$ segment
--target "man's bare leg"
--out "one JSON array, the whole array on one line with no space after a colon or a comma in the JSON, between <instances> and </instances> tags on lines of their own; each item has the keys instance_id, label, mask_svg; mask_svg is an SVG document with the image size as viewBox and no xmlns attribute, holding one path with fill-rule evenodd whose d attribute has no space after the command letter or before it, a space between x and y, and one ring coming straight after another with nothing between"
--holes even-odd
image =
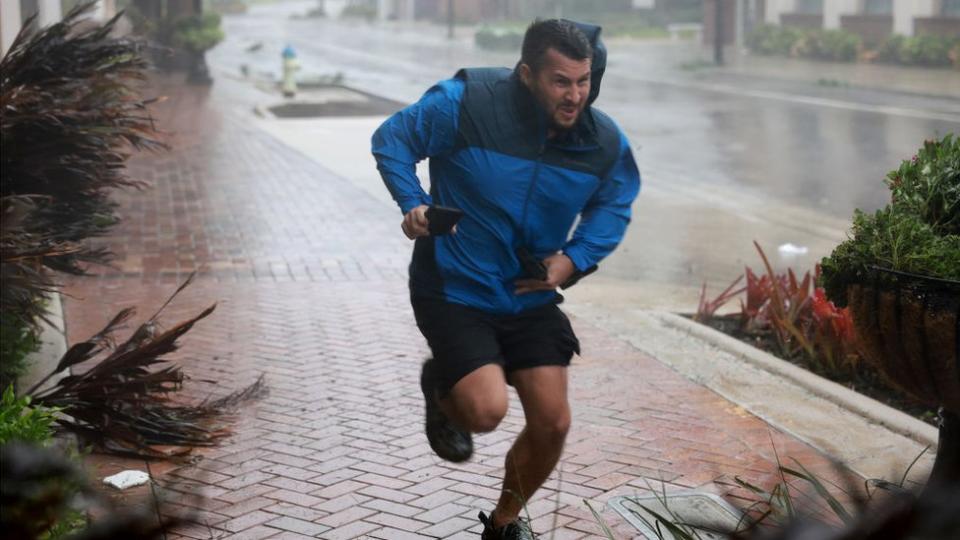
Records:
<instances>
[{"instance_id":1,"label":"man's bare leg","mask_svg":"<svg viewBox=\"0 0 960 540\"><path fill-rule=\"evenodd\" d=\"M499 501L492 517L495 527L501 527L517 519L523 507L546 480L555 467L562 453L565 439L571 423L571 415L567 397L567 368L560 366L544 366L515 371L511 376L511 381L517 390L524 410L526 425L509 452L506 458L504 483Z\"/></svg>"},{"instance_id":2,"label":"man's bare leg","mask_svg":"<svg viewBox=\"0 0 960 540\"><path fill-rule=\"evenodd\" d=\"M493 431L508 412L508 396L503 368L496 364L488 364L477 369L458 381L451 390L449 395L439 401L439 405L444 414L457 426L472 433L483 433Z\"/></svg>"}]
</instances>

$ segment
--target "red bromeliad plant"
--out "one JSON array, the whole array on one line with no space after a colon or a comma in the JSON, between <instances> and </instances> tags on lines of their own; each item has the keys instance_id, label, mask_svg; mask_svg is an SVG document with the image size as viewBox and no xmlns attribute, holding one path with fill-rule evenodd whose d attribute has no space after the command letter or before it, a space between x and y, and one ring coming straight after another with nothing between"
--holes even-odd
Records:
<instances>
[{"instance_id":1,"label":"red bromeliad plant","mask_svg":"<svg viewBox=\"0 0 960 540\"><path fill-rule=\"evenodd\" d=\"M740 276L713 300L708 300L706 294L706 283L702 285L698 308L697 312L694 316L694 320L701 321L712 318L717 310L733 298L747 290L747 287L743 287L733 290L740 282L744 276Z\"/></svg>"},{"instance_id":2,"label":"red bromeliad plant","mask_svg":"<svg viewBox=\"0 0 960 540\"><path fill-rule=\"evenodd\" d=\"M819 358L826 368L835 371L845 369L856 369L860 357L855 351L856 337L851 314L848 308L837 308L826 296L824 289L817 287L815 291L812 303L813 327L813 341L818 346ZM819 264L816 271L819 278Z\"/></svg>"},{"instance_id":3,"label":"red bromeliad plant","mask_svg":"<svg viewBox=\"0 0 960 540\"><path fill-rule=\"evenodd\" d=\"M820 272L819 265L812 276L808 271L800 278L789 268L786 273L776 273L759 244L753 242L764 264L765 272L759 275L749 268L713 300L707 300L704 286L695 320L702 321L712 318L719 307L743 292L746 298L740 298L739 331L746 336L772 336L781 355L788 358L802 358L817 371L838 371L851 373L855 370L858 359L855 346L856 341L850 314L846 308L840 309L827 299L823 289L814 286ZM735 291L734 287L746 278L746 286Z\"/></svg>"}]
</instances>

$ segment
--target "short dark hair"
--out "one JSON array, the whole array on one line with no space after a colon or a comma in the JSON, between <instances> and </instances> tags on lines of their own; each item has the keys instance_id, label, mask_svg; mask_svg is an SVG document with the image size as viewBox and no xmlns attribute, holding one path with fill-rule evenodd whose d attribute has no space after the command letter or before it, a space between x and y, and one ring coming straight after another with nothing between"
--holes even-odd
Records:
<instances>
[{"instance_id":1,"label":"short dark hair","mask_svg":"<svg viewBox=\"0 0 960 540\"><path fill-rule=\"evenodd\" d=\"M527 29L523 41L520 62L528 65L533 72L537 72L542 68L546 51L551 48L568 58L575 60L592 59L593 51L589 41L585 34L575 25L569 21L557 19L535 20Z\"/></svg>"}]
</instances>

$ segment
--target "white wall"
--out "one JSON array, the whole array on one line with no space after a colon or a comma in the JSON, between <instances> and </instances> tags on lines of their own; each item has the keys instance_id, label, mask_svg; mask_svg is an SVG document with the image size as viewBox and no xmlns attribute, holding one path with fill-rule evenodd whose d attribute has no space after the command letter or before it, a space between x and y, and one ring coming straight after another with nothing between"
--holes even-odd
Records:
<instances>
[{"instance_id":1,"label":"white wall","mask_svg":"<svg viewBox=\"0 0 960 540\"><path fill-rule=\"evenodd\" d=\"M823 6L824 28L831 29L839 29L842 15L856 14L860 11L862 3L860 0L825 0Z\"/></svg>"},{"instance_id":2,"label":"white wall","mask_svg":"<svg viewBox=\"0 0 960 540\"><path fill-rule=\"evenodd\" d=\"M9 48L19 31L21 24L21 13L19 1L0 0L0 54L5 54Z\"/></svg>"},{"instance_id":3,"label":"white wall","mask_svg":"<svg viewBox=\"0 0 960 540\"><path fill-rule=\"evenodd\" d=\"M765 22L768 24L779 25L780 23L780 15L784 13L790 13L796 11L796 0L766 0Z\"/></svg>"},{"instance_id":4,"label":"white wall","mask_svg":"<svg viewBox=\"0 0 960 540\"><path fill-rule=\"evenodd\" d=\"M62 9L60 0L38 0L38 17L37 22L40 27L48 26L61 20L62 16Z\"/></svg>"},{"instance_id":5,"label":"white wall","mask_svg":"<svg viewBox=\"0 0 960 540\"><path fill-rule=\"evenodd\" d=\"M941 7L941 0L893 0L894 33L910 36L914 35L914 17L930 17L939 15ZM841 16L862 13L864 8L865 0L823 0L824 27L831 29L839 28ZM797 0L766 0L765 23L779 25L781 14L795 12Z\"/></svg>"},{"instance_id":6,"label":"white wall","mask_svg":"<svg viewBox=\"0 0 960 540\"><path fill-rule=\"evenodd\" d=\"M914 17L927 17L939 15L941 5L935 0L893 0L894 33L910 36L914 35Z\"/></svg>"}]
</instances>

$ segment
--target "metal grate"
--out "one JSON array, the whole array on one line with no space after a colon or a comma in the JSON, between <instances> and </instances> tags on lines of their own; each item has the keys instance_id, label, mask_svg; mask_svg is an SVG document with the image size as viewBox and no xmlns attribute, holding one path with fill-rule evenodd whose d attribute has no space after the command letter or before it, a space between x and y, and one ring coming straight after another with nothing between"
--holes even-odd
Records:
<instances>
[{"instance_id":1,"label":"metal grate","mask_svg":"<svg viewBox=\"0 0 960 540\"><path fill-rule=\"evenodd\" d=\"M728 536L715 531L734 531L744 524L742 513L718 496L707 492L690 491L678 493L669 493L665 496L656 494L632 496L619 496L613 498L606 504L647 538L656 539L662 537L666 540L671 540L675 538L661 523L659 535L657 531L658 520L652 513L658 514L678 524L684 524L692 529L704 540L725 540Z\"/></svg>"}]
</instances>

